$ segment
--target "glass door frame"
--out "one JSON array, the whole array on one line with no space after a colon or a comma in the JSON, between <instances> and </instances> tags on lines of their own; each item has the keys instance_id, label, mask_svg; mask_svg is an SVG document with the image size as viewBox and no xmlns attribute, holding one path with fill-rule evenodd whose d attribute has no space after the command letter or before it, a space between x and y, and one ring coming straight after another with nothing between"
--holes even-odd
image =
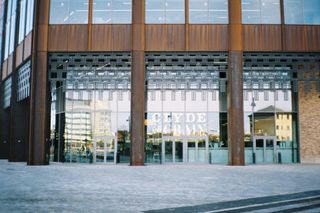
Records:
<instances>
[{"instance_id":1,"label":"glass door frame","mask_svg":"<svg viewBox=\"0 0 320 213\"><path fill-rule=\"evenodd\" d=\"M93 148L94 146L93 155L93 163L97 163L96 161L97 147L97 141L102 140L104 143L104 159L102 163L105 164L116 164L117 162L117 137L115 136L98 136L93 138ZM109 140L114 140L114 149L113 154L114 157L113 162L108 162L107 157L108 157L107 154L107 141L111 141ZM97 162L99 163L101 162Z\"/></svg>"},{"instance_id":2,"label":"glass door frame","mask_svg":"<svg viewBox=\"0 0 320 213\"><path fill-rule=\"evenodd\" d=\"M277 145L276 136L254 136L253 139L253 152L255 156L255 164L257 163L256 161L257 157L256 152L257 154L257 148L256 144L257 140L263 140L263 164L267 164L267 146L266 142L268 139L273 140L273 163L277 163L278 161L278 152Z\"/></svg>"},{"instance_id":3,"label":"glass door frame","mask_svg":"<svg viewBox=\"0 0 320 213\"><path fill-rule=\"evenodd\" d=\"M205 140L205 162L209 163L209 159L208 155L209 153L209 149L208 136L163 136L161 140L161 163L163 164L168 163L170 162L165 162L165 142L168 141L172 141L172 162L169 163L204 163L199 161L199 159L198 152L199 154L198 146L198 142L195 142L195 162L189 162L188 159L188 141L194 140L196 141L201 140ZM176 162L175 159L175 147L176 141L181 141L183 144L183 158L182 162Z\"/></svg>"}]
</instances>

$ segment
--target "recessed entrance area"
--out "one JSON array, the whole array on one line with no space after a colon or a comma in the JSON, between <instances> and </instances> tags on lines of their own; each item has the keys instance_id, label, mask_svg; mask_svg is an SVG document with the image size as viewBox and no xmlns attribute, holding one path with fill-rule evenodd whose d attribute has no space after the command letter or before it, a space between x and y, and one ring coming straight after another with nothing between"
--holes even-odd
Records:
<instances>
[{"instance_id":1,"label":"recessed entrance area","mask_svg":"<svg viewBox=\"0 0 320 213\"><path fill-rule=\"evenodd\" d=\"M208 163L210 162L227 164L228 155L227 151L226 116L226 80L227 58L225 53L195 53L191 54L185 53L150 53L146 54L147 67L146 74L146 141L145 146L147 163Z\"/></svg>"},{"instance_id":2,"label":"recessed entrance area","mask_svg":"<svg viewBox=\"0 0 320 213\"><path fill-rule=\"evenodd\" d=\"M208 163L208 139L205 137L163 137L161 145L161 162L164 163Z\"/></svg>"},{"instance_id":3,"label":"recessed entrance area","mask_svg":"<svg viewBox=\"0 0 320 213\"><path fill-rule=\"evenodd\" d=\"M93 162L96 163L116 163L117 161L117 142L116 137L104 136L100 137L98 137L94 138L94 149Z\"/></svg>"},{"instance_id":4,"label":"recessed entrance area","mask_svg":"<svg viewBox=\"0 0 320 213\"><path fill-rule=\"evenodd\" d=\"M253 158L254 163L277 163L278 161L278 152L276 142L276 137L255 137L253 143Z\"/></svg>"}]
</instances>

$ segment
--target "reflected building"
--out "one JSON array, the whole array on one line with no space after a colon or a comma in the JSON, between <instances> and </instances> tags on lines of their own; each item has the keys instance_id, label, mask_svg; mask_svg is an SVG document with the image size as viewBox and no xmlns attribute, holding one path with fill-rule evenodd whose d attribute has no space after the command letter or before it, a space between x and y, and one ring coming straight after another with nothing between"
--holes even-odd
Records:
<instances>
[{"instance_id":1,"label":"reflected building","mask_svg":"<svg viewBox=\"0 0 320 213\"><path fill-rule=\"evenodd\" d=\"M157 0L116 0L0 0L0 60L1 64L0 99L0 158L12 161L26 161L30 165L47 164L51 161L70 163L126 163L132 165L186 163L241 165L259 163L281 163L320 162L319 136L319 118L320 66L320 4L318 0L248 0Z\"/></svg>"}]
</instances>

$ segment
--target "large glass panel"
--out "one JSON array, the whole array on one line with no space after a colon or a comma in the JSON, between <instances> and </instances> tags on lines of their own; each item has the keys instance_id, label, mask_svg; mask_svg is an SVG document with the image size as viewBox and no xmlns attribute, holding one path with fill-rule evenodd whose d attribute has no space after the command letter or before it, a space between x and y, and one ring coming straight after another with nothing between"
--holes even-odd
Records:
<instances>
[{"instance_id":1,"label":"large glass panel","mask_svg":"<svg viewBox=\"0 0 320 213\"><path fill-rule=\"evenodd\" d=\"M146 0L146 18L145 22L148 24L183 24L185 21L185 9L184 0Z\"/></svg>"},{"instance_id":2,"label":"large glass panel","mask_svg":"<svg viewBox=\"0 0 320 213\"><path fill-rule=\"evenodd\" d=\"M25 33L26 16L26 10L27 4L27 0L22 0L20 3L20 13L19 30L19 38L18 43L19 43L24 39Z\"/></svg>"},{"instance_id":3,"label":"large glass panel","mask_svg":"<svg viewBox=\"0 0 320 213\"><path fill-rule=\"evenodd\" d=\"M69 22L69 0L51 0L50 3L50 24L68 24Z\"/></svg>"},{"instance_id":4,"label":"large glass panel","mask_svg":"<svg viewBox=\"0 0 320 213\"><path fill-rule=\"evenodd\" d=\"M279 24L281 23L280 10L280 4L279 0L261 0L261 24Z\"/></svg>"},{"instance_id":5,"label":"large glass panel","mask_svg":"<svg viewBox=\"0 0 320 213\"><path fill-rule=\"evenodd\" d=\"M17 0L13 0L12 11L11 16L11 20L10 35L10 39L9 52L9 56L12 53L15 47L15 40L16 24L16 20L17 4L18 1Z\"/></svg>"},{"instance_id":6,"label":"large glass panel","mask_svg":"<svg viewBox=\"0 0 320 213\"><path fill-rule=\"evenodd\" d=\"M147 117L146 138L146 153L153 154L151 149L155 148L160 149L155 146L161 138L176 141L173 146L174 154L174 162L203 162L207 163L209 159L208 155L210 150L217 144L217 152L221 152L222 148L224 153L222 158L227 160L227 141L221 138L219 114L220 106L219 80L219 72L215 71L213 67L205 67L209 64L198 65L203 63L200 54L191 56L187 55L182 60L183 54L175 56L170 55L171 59L167 59L168 54L146 59L152 63L147 66L146 81L147 98L146 109ZM153 66L153 63L157 64L166 60L172 60L173 64L158 66ZM151 160L155 157L147 157L147 162L157 162ZM197 61L197 66L192 67L193 60ZM177 67L175 61L182 61ZM218 163L219 161L212 160L211 162ZM223 163L227 162L223 160Z\"/></svg>"},{"instance_id":7,"label":"large glass panel","mask_svg":"<svg viewBox=\"0 0 320 213\"><path fill-rule=\"evenodd\" d=\"M320 24L320 1L318 0L304 0L304 24Z\"/></svg>"},{"instance_id":8,"label":"large glass panel","mask_svg":"<svg viewBox=\"0 0 320 213\"><path fill-rule=\"evenodd\" d=\"M280 4L279 0L242 0L242 20L243 24L279 24L281 23L280 12Z\"/></svg>"},{"instance_id":9,"label":"large glass panel","mask_svg":"<svg viewBox=\"0 0 320 213\"><path fill-rule=\"evenodd\" d=\"M69 8L69 24L87 24L88 22L88 10L89 4L88 0L68 0L70 1Z\"/></svg>"},{"instance_id":10,"label":"large glass panel","mask_svg":"<svg viewBox=\"0 0 320 213\"><path fill-rule=\"evenodd\" d=\"M131 0L94 0L93 3L93 23L96 24L109 24L113 23L122 24L127 24L131 23L131 17L132 5Z\"/></svg>"},{"instance_id":11,"label":"large glass panel","mask_svg":"<svg viewBox=\"0 0 320 213\"><path fill-rule=\"evenodd\" d=\"M29 32L31 32L33 28L34 12L34 0L28 0L27 9L27 13L26 28L25 32L26 36Z\"/></svg>"},{"instance_id":12,"label":"large glass panel","mask_svg":"<svg viewBox=\"0 0 320 213\"><path fill-rule=\"evenodd\" d=\"M287 24L320 24L320 1L316 0L284 0L284 4L285 22Z\"/></svg>"},{"instance_id":13,"label":"large glass panel","mask_svg":"<svg viewBox=\"0 0 320 213\"><path fill-rule=\"evenodd\" d=\"M9 54L10 37L11 18L12 1L8 1L7 6L7 15L5 25L5 34L6 32L5 39L5 47L4 60L8 58Z\"/></svg>"},{"instance_id":14,"label":"large glass panel","mask_svg":"<svg viewBox=\"0 0 320 213\"><path fill-rule=\"evenodd\" d=\"M165 0L147 0L146 3L146 16L145 21L147 24L152 23L165 23Z\"/></svg>"},{"instance_id":15,"label":"large glass panel","mask_svg":"<svg viewBox=\"0 0 320 213\"><path fill-rule=\"evenodd\" d=\"M187 156L188 162L196 162L196 140L192 139L189 139L187 142Z\"/></svg>"},{"instance_id":16,"label":"large glass panel","mask_svg":"<svg viewBox=\"0 0 320 213\"><path fill-rule=\"evenodd\" d=\"M30 81L31 65L31 61L29 61L18 70L18 74L17 93L17 101L20 101L28 97L29 97L30 91Z\"/></svg>"},{"instance_id":17,"label":"large glass panel","mask_svg":"<svg viewBox=\"0 0 320 213\"><path fill-rule=\"evenodd\" d=\"M131 0L130 1L126 0L113 0L113 2L112 7L113 5L112 12L112 23L127 24L131 23L132 13L132 5Z\"/></svg>"},{"instance_id":18,"label":"large glass panel","mask_svg":"<svg viewBox=\"0 0 320 213\"><path fill-rule=\"evenodd\" d=\"M3 98L3 108L6 108L10 106L11 104L12 87L12 79L10 76L7 80L6 79L4 83Z\"/></svg>"},{"instance_id":19,"label":"large glass panel","mask_svg":"<svg viewBox=\"0 0 320 213\"><path fill-rule=\"evenodd\" d=\"M275 153L276 155L274 148L274 141L275 140L271 139L266 138L265 141L266 145L265 162L268 163L276 163L276 157Z\"/></svg>"},{"instance_id":20,"label":"large glass panel","mask_svg":"<svg viewBox=\"0 0 320 213\"><path fill-rule=\"evenodd\" d=\"M165 157L164 155L165 159L165 162L173 162L173 141L171 140L165 140L164 143Z\"/></svg>"},{"instance_id":21,"label":"large glass panel","mask_svg":"<svg viewBox=\"0 0 320 213\"><path fill-rule=\"evenodd\" d=\"M228 1L226 0L190 0L189 3L189 23L194 24L209 23L223 24L228 23Z\"/></svg>"},{"instance_id":22,"label":"large glass panel","mask_svg":"<svg viewBox=\"0 0 320 213\"><path fill-rule=\"evenodd\" d=\"M209 16L209 4L208 0L190 0L189 3L189 22L193 24L194 23L210 23Z\"/></svg>"},{"instance_id":23,"label":"large glass panel","mask_svg":"<svg viewBox=\"0 0 320 213\"><path fill-rule=\"evenodd\" d=\"M5 26L4 23L4 1L2 0L0 0L0 47L2 47L3 41L3 27ZM2 51L0 51L0 63L2 63Z\"/></svg>"},{"instance_id":24,"label":"large glass panel","mask_svg":"<svg viewBox=\"0 0 320 213\"><path fill-rule=\"evenodd\" d=\"M50 24L87 24L88 22L88 13L89 1L87 0L51 0L50 11Z\"/></svg>"},{"instance_id":25,"label":"large glass panel","mask_svg":"<svg viewBox=\"0 0 320 213\"><path fill-rule=\"evenodd\" d=\"M183 140L179 139L176 139L175 142L175 162L183 162Z\"/></svg>"},{"instance_id":26,"label":"large glass panel","mask_svg":"<svg viewBox=\"0 0 320 213\"><path fill-rule=\"evenodd\" d=\"M78 56L63 56L63 60L60 56L54 56L54 59L60 61L58 64L51 64L51 68L50 73L52 85L52 107L54 120L51 124L53 139L53 161L89 163L97 162L106 163L129 162L130 150L130 92L129 88L124 86L130 82L130 70L123 67L117 68L113 65L112 69L108 68L100 68L99 71L91 69L87 70L79 69L79 64L74 64L74 61L79 60ZM91 60L90 56L81 56L86 58L87 63ZM61 61L65 66L65 70L61 71ZM57 81L55 76L66 76ZM121 73L125 73L128 78L124 78ZM117 60L112 58L111 60Z\"/></svg>"},{"instance_id":27,"label":"large glass panel","mask_svg":"<svg viewBox=\"0 0 320 213\"><path fill-rule=\"evenodd\" d=\"M212 23L210 22L217 24L227 24L229 19L228 16L228 1L226 0L209 0L209 22Z\"/></svg>"}]
</instances>

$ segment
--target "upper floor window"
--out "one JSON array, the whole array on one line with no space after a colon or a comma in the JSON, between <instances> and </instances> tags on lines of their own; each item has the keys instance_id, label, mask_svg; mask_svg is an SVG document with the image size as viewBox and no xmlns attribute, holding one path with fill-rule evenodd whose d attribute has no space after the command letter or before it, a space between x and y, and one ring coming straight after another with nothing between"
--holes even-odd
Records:
<instances>
[{"instance_id":1,"label":"upper floor window","mask_svg":"<svg viewBox=\"0 0 320 213\"><path fill-rule=\"evenodd\" d=\"M245 24L281 24L280 9L280 4L279 0L242 0L242 23Z\"/></svg>"},{"instance_id":2,"label":"upper floor window","mask_svg":"<svg viewBox=\"0 0 320 213\"><path fill-rule=\"evenodd\" d=\"M114 23L121 24L129 24L131 23L132 15L132 4L131 0L93 0L93 10L92 19L94 24L110 24Z\"/></svg>"},{"instance_id":3,"label":"upper floor window","mask_svg":"<svg viewBox=\"0 0 320 213\"><path fill-rule=\"evenodd\" d=\"M51 0L50 11L50 24L87 24L88 22L88 16L89 0Z\"/></svg>"},{"instance_id":4,"label":"upper floor window","mask_svg":"<svg viewBox=\"0 0 320 213\"><path fill-rule=\"evenodd\" d=\"M3 21L4 15L4 1L2 0L0 0L0 47L2 47L2 42L3 36L2 34L3 30L3 25L4 27L3 23L4 19ZM0 51L0 65L2 61L2 54L1 56L2 51Z\"/></svg>"},{"instance_id":5,"label":"upper floor window","mask_svg":"<svg viewBox=\"0 0 320 213\"><path fill-rule=\"evenodd\" d=\"M148 24L184 24L185 22L185 1L183 0L146 0L146 13L145 22Z\"/></svg>"},{"instance_id":6,"label":"upper floor window","mask_svg":"<svg viewBox=\"0 0 320 213\"><path fill-rule=\"evenodd\" d=\"M226 24L228 23L228 0L189 0L189 23L194 24Z\"/></svg>"},{"instance_id":7,"label":"upper floor window","mask_svg":"<svg viewBox=\"0 0 320 213\"><path fill-rule=\"evenodd\" d=\"M285 23L288 24L311 24L309 25L315 24L319 25L320 23L320 0L284 0L284 7Z\"/></svg>"},{"instance_id":8,"label":"upper floor window","mask_svg":"<svg viewBox=\"0 0 320 213\"><path fill-rule=\"evenodd\" d=\"M31 32L33 28L34 12L34 0L29 0L27 1L27 5L26 9L27 7L26 20L26 28L25 35L26 35Z\"/></svg>"},{"instance_id":9,"label":"upper floor window","mask_svg":"<svg viewBox=\"0 0 320 213\"><path fill-rule=\"evenodd\" d=\"M25 36L32 30L33 26L33 22L34 0L21 0L20 5L20 12L19 31L19 38L18 43L22 42Z\"/></svg>"},{"instance_id":10,"label":"upper floor window","mask_svg":"<svg viewBox=\"0 0 320 213\"><path fill-rule=\"evenodd\" d=\"M31 62L29 61L21 67L18 71L18 75L17 92L17 101L20 101L30 96L30 78L31 66Z\"/></svg>"},{"instance_id":11,"label":"upper floor window","mask_svg":"<svg viewBox=\"0 0 320 213\"><path fill-rule=\"evenodd\" d=\"M22 40L23 41L25 33L26 14L27 0L21 0L20 5L20 12L19 29L19 38L18 42L19 44Z\"/></svg>"},{"instance_id":12,"label":"upper floor window","mask_svg":"<svg viewBox=\"0 0 320 213\"><path fill-rule=\"evenodd\" d=\"M4 84L3 97L3 108L6 108L10 106L11 102L11 95L12 89L11 91L12 83L12 77L10 77L6 80L5 80Z\"/></svg>"},{"instance_id":13,"label":"upper floor window","mask_svg":"<svg viewBox=\"0 0 320 213\"><path fill-rule=\"evenodd\" d=\"M6 25L6 29L5 48L5 52L4 59L8 58L9 55L13 52L14 48L15 33L16 21L16 13L18 0L8 0Z\"/></svg>"}]
</instances>

